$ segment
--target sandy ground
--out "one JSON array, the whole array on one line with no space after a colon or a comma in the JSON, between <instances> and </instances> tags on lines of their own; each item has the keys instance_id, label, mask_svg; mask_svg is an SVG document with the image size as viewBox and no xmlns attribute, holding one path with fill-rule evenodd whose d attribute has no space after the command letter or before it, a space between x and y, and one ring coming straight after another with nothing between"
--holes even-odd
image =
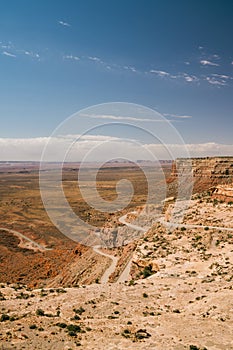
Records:
<instances>
[{"instance_id":1,"label":"sandy ground","mask_svg":"<svg viewBox=\"0 0 233 350\"><path fill-rule=\"evenodd\" d=\"M1 232L1 230L9 232L16 236L20 239L19 247L24 248L31 249L37 251L41 251L50 250L50 249L43 246L26 236L19 232L15 230L4 228L1 227L0 230Z\"/></svg>"},{"instance_id":2,"label":"sandy ground","mask_svg":"<svg viewBox=\"0 0 233 350\"><path fill-rule=\"evenodd\" d=\"M193 201L184 219L184 224L201 224L204 228L192 228L178 227L170 232L159 222L139 240L132 260L139 258L145 261L156 261L160 270L146 279L133 280L123 283L111 283L84 285L74 288L35 290L30 290L25 287L1 285L0 292L1 305L0 310L0 349L46 349L64 349L69 350L78 348L97 350L103 349L112 350L124 349L183 350L233 350L233 239L232 233L215 229L205 229L210 217L219 220L213 224L219 226L232 227L232 209L229 205L208 203L203 199Z\"/></svg>"},{"instance_id":3,"label":"sandy ground","mask_svg":"<svg viewBox=\"0 0 233 350\"><path fill-rule=\"evenodd\" d=\"M124 284L100 285L92 285L78 288L64 289L65 293L60 293L48 291L35 291L15 290L9 287L1 288L2 293L6 299L1 302L1 311L17 320L7 320L1 322L1 349L75 349L79 343L81 348L89 349L190 349L190 345L211 350L224 349L222 350L233 349L232 329L233 325L232 314L233 310L232 289L229 283L222 284L220 288L219 282L203 283L196 277L187 279L158 277L154 276L148 280L139 281L136 285L128 286ZM69 335L66 327L62 328L57 325L59 323L79 325L82 333L77 332L76 336ZM38 308L44 311L46 316L35 315ZM29 296L28 299L20 299L21 292ZM81 306L85 311L76 313L74 309L78 310ZM76 315L80 316L80 320L71 319ZM60 315L56 316L59 309Z\"/></svg>"}]
</instances>

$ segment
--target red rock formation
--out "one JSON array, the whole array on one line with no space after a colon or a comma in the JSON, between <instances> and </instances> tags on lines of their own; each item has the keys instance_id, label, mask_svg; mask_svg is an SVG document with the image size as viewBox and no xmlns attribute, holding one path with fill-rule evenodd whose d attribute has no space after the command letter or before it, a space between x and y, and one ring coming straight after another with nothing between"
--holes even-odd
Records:
<instances>
[{"instance_id":1,"label":"red rock formation","mask_svg":"<svg viewBox=\"0 0 233 350\"><path fill-rule=\"evenodd\" d=\"M180 158L173 162L171 175L167 182L170 187L170 191L174 192L177 186L176 182L180 176L180 178L189 172L186 168L192 167L193 186L193 193L201 192L219 184L233 184L233 157L208 157L204 158L196 158L188 159Z\"/></svg>"}]
</instances>

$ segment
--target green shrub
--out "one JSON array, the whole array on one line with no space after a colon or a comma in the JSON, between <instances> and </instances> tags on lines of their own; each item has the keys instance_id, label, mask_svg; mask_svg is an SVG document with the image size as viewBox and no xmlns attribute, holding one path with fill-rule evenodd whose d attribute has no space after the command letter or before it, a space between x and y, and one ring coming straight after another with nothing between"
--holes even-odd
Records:
<instances>
[{"instance_id":1,"label":"green shrub","mask_svg":"<svg viewBox=\"0 0 233 350\"><path fill-rule=\"evenodd\" d=\"M83 315L81 314L86 311L85 310L83 307L79 307L79 309L73 309L74 312L79 315Z\"/></svg>"},{"instance_id":2,"label":"green shrub","mask_svg":"<svg viewBox=\"0 0 233 350\"><path fill-rule=\"evenodd\" d=\"M76 314L72 319L75 320L81 320L80 316Z\"/></svg>"},{"instance_id":3,"label":"green shrub","mask_svg":"<svg viewBox=\"0 0 233 350\"><path fill-rule=\"evenodd\" d=\"M135 281L133 280L134 279L130 280L128 285L131 286L135 285Z\"/></svg>"},{"instance_id":4,"label":"green shrub","mask_svg":"<svg viewBox=\"0 0 233 350\"><path fill-rule=\"evenodd\" d=\"M77 325L71 324L67 326L67 330L70 332L76 332L74 333L81 332L81 327Z\"/></svg>"},{"instance_id":5,"label":"green shrub","mask_svg":"<svg viewBox=\"0 0 233 350\"><path fill-rule=\"evenodd\" d=\"M39 316L45 316L45 312L41 309L37 309L36 311L36 315Z\"/></svg>"},{"instance_id":6,"label":"green shrub","mask_svg":"<svg viewBox=\"0 0 233 350\"><path fill-rule=\"evenodd\" d=\"M0 320L0 322L4 322L5 321L10 320L10 316L6 314L2 314Z\"/></svg>"},{"instance_id":7,"label":"green shrub","mask_svg":"<svg viewBox=\"0 0 233 350\"><path fill-rule=\"evenodd\" d=\"M73 337L76 337L78 335L73 331L69 331L68 334L69 335Z\"/></svg>"},{"instance_id":8,"label":"green shrub","mask_svg":"<svg viewBox=\"0 0 233 350\"><path fill-rule=\"evenodd\" d=\"M126 338L130 338L130 334L131 334L130 330L126 329L121 333L123 337L124 336Z\"/></svg>"},{"instance_id":9,"label":"green shrub","mask_svg":"<svg viewBox=\"0 0 233 350\"><path fill-rule=\"evenodd\" d=\"M139 329L135 334L136 339L142 340L140 339L142 339L148 338L152 335L150 334L145 330L147 329Z\"/></svg>"},{"instance_id":10,"label":"green shrub","mask_svg":"<svg viewBox=\"0 0 233 350\"><path fill-rule=\"evenodd\" d=\"M3 293L1 291L0 293L0 301L6 300L6 299Z\"/></svg>"},{"instance_id":11,"label":"green shrub","mask_svg":"<svg viewBox=\"0 0 233 350\"><path fill-rule=\"evenodd\" d=\"M61 328L66 328L67 326L67 324L63 323L57 323L56 325Z\"/></svg>"},{"instance_id":12,"label":"green shrub","mask_svg":"<svg viewBox=\"0 0 233 350\"><path fill-rule=\"evenodd\" d=\"M142 272L144 278L146 278L152 275L153 274L152 270L152 266L150 264L149 266L145 266L144 270Z\"/></svg>"},{"instance_id":13,"label":"green shrub","mask_svg":"<svg viewBox=\"0 0 233 350\"><path fill-rule=\"evenodd\" d=\"M18 299L27 299L31 296L29 294L21 292L20 294L15 297Z\"/></svg>"},{"instance_id":14,"label":"green shrub","mask_svg":"<svg viewBox=\"0 0 233 350\"><path fill-rule=\"evenodd\" d=\"M34 324L33 324L28 327L31 329L37 329L37 326Z\"/></svg>"}]
</instances>

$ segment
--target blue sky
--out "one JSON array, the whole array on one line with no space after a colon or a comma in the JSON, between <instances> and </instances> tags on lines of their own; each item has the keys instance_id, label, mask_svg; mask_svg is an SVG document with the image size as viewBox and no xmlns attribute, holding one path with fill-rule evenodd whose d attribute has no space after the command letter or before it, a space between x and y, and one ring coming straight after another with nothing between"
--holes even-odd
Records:
<instances>
[{"instance_id":1,"label":"blue sky","mask_svg":"<svg viewBox=\"0 0 233 350\"><path fill-rule=\"evenodd\" d=\"M155 109L173 123L187 144L208 144L208 151L213 143L212 154L224 152L231 153L233 122L233 3L229 1L187 1L137 0L99 1L85 0L48 1L9 0L0 4L0 65L1 69L0 90L1 102L0 107L1 139L34 139L49 136L56 126L70 115L89 106L105 102L118 101L140 104ZM222 145L229 145L229 148L218 149Z\"/></svg>"}]
</instances>

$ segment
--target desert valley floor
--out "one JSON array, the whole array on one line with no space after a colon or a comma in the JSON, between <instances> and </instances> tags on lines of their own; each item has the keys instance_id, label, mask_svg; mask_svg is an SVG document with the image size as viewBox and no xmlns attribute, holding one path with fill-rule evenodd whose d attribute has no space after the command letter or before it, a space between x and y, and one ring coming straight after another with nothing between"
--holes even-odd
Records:
<instances>
[{"instance_id":1,"label":"desert valley floor","mask_svg":"<svg viewBox=\"0 0 233 350\"><path fill-rule=\"evenodd\" d=\"M232 329L233 323L233 201L224 199L224 193L233 193L230 184L223 184L215 190L201 191L193 195L180 224L174 223L171 217L174 200L168 201L160 213L153 213L154 223L133 241L123 247L96 250L73 242L62 237L51 224L39 204L38 189L32 185L32 178L37 175L11 173L15 183L10 182L6 174L1 175L6 187L1 187L1 211L5 213L1 226L0 341L0 349L70 349L125 349L228 350L233 349ZM107 228L118 224L122 232L131 233L131 226L147 227L151 218L142 213L143 199L138 192L141 202L128 208L114 217L107 218ZM114 268L104 281L103 276L115 262ZM39 222L43 223L42 230L38 233ZM15 181L17 175L22 178L19 182ZM30 224L27 229L25 223L27 219ZM133 174L139 178L141 174L137 172ZM30 239L17 235L18 232ZM10 192L7 186L13 186ZM7 189L10 196L6 197ZM106 179L109 173L104 173ZM17 186L21 186L19 193Z\"/></svg>"}]
</instances>

